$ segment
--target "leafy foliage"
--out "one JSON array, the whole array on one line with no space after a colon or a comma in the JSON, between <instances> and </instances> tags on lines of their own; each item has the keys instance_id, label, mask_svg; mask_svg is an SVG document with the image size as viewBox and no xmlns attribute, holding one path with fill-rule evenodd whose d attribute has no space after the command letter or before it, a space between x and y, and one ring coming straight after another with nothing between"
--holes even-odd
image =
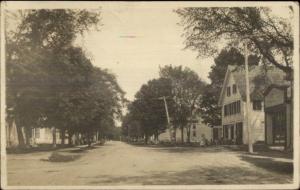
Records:
<instances>
[{"instance_id":1,"label":"leafy foliage","mask_svg":"<svg viewBox=\"0 0 300 190\"><path fill-rule=\"evenodd\" d=\"M125 117L123 121L123 128L125 128L123 132L127 133L127 135L134 137L139 137L144 136L146 137L145 141L147 142L148 137L152 135L158 136L159 133L163 132L166 128L167 121L165 108L164 103L160 98L164 96L165 97L171 97L171 85L170 80L161 78L148 81L148 83L143 85L139 91L135 94L135 99L128 107L129 112ZM172 109L172 102L169 100L167 100L169 109Z\"/></svg>"},{"instance_id":2,"label":"leafy foliage","mask_svg":"<svg viewBox=\"0 0 300 190\"><path fill-rule=\"evenodd\" d=\"M205 84L196 73L188 68L166 66L160 69L160 78L151 80L146 85L145 83L136 94L135 99L128 107L128 114L124 117L122 125L123 129L123 135L125 135L136 138L145 136L145 142L147 142L149 136L154 135L157 139L159 134L165 131L167 124L166 112L163 100L165 97L172 124L175 128L180 127L182 128L187 126L190 120L198 112L201 95L205 86Z\"/></svg>"},{"instance_id":3,"label":"leafy foliage","mask_svg":"<svg viewBox=\"0 0 300 190\"><path fill-rule=\"evenodd\" d=\"M186 48L190 48L199 52L199 55L208 56L217 54L220 42L224 42L228 45L236 46L240 41L245 39L252 43L249 47L250 51L260 55L270 63L281 69L287 73L291 74L292 70L293 42L293 36L291 20L272 16L270 8L264 7L212 7L208 8L184 8L176 10L176 11L182 20L182 24L184 27L184 35L186 38ZM289 9L291 14L293 14L293 10Z\"/></svg>"},{"instance_id":4,"label":"leafy foliage","mask_svg":"<svg viewBox=\"0 0 300 190\"><path fill-rule=\"evenodd\" d=\"M93 26L97 27L100 21L99 12L92 12L85 10L50 10L43 9L39 10L30 10L22 14L20 23L15 33L10 33L7 37L7 108L8 118L15 120L18 128L24 127L28 129L36 127L55 127L63 131L67 130L71 136L74 132L84 133L89 136L93 134L97 131L103 132L114 125L114 120L121 117L121 109L125 100L124 93L118 84L114 75L105 70L93 66L90 59L86 55L82 48L74 46L73 43L78 34L82 34Z\"/></svg>"},{"instance_id":5,"label":"leafy foliage","mask_svg":"<svg viewBox=\"0 0 300 190\"><path fill-rule=\"evenodd\" d=\"M182 142L183 140L183 127L190 127L189 122L199 111L199 107L202 96L203 91L206 84L204 81L202 81L196 73L188 68L182 68L182 66L174 67L170 66L166 66L160 70L160 77L168 79L171 81L172 89L172 98L174 102L174 110L175 111L171 112L172 122L175 128L180 127L182 132Z\"/></svg>"}]
</instances>

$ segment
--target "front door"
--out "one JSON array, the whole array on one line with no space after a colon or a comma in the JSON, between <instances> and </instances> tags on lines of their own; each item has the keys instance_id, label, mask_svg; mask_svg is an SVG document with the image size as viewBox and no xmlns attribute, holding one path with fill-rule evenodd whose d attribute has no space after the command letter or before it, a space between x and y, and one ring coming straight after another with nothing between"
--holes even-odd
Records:
<instances>
[{"instance_id":1,"label":"front door","mask_svg":"<svg viewBox=\"0 0 300 190\"><path fill-rule=\"evenodd\" d=\"M286 141L286 116L284 111L280 111L273 113L272 117L273 137L273 143L277 145L285 145Z\"/></svg>"},{"instance_id":2,"label":"front door","mask_svg":"<svg viewBox=\"0 0 300 190\"><path fill-rule=\"evenodd\" d=\"M239 144L243 144L243 124L241 121L240 123L236 123L236 143Z\"/></svg>"}]
</instances>

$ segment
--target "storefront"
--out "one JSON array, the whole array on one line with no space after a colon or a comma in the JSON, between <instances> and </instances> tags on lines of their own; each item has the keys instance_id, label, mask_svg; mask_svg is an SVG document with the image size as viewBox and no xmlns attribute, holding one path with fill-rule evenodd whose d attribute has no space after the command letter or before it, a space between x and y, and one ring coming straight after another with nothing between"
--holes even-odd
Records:
<instances>
[{"instance_id":1,"label":"storefront","mask_svg":"<svg viewBox=\"0 0 300 190\"><path fill-rule=\"evenodd\" d=\"M264 98L265 104L265 128L266 134L265 132L266 143L269 145L277 146L292 147L293 141L292 112L291 101L291 97L290 86L286 85L272 85L264 92L265 100Z\"/></svg>"}]
</instances>

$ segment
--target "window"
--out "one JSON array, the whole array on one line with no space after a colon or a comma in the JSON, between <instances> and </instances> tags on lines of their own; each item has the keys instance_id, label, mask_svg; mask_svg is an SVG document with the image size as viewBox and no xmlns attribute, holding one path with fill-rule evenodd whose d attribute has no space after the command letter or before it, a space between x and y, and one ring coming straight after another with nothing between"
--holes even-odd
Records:
<instances>
[{"instance_id":1,"label":"window","mask_svg":"<svg viewBox=\"0 0 300 190\"><path fill-rule=\"evenodd\" d=\"M232 88L233 94L236 94L237 90L236 84L233 84Z\"/></svg>"},{"instance_id":2,"label":"window","mask_svg":"<svg viewBox=\"0 0 300 190\"><path fill-rule=\"evenodd\" d=\"M230 138L229 137L228 125L224 125L223 128L223 135L224 133L223 137L226 139Z\"/></svg>"},{"instance_id":3,"label":"window","mask_svg":"<svg viewBox=\"0 0 300 190\"><path fill-rule=\"evenodd\" d=\"M193 137L196 137L196 131L193 131Z\"/></svg>"},{"instance_id":4,"label":"window","mask_svg":"<svg viewBox=\"0 0 300 190\"><path fill-rule=\"evenodd\" d=\"M194 123L193 128L194 129L196 129L196 125Z\"/></svg>"},{"instance_id":5,"label":"window","mask_svg":"<svg viewBox=\"0 0 300 190\"><path fill-rule=\"evenodd\" d=\"M230 112L229 105L225 105L224 108L224 115L226 116L230 115Z\"/></svg>"},{"instance_id":6,"label":"window","mask_svg":"<svg viewBox=\"0 0 300 190\"><path fill-rule=\"evenodd\" d=\"M236 101L236 102L231 103L227 105L224 105L224 116L232 115L237 114L239 114L241 112L241 108L240 105L241 107L240 101Z\"/></svg>"},{"instance_id":7,"label":"window","mask_svg":"<svg viewBox=\"0 0 300 190\"><path fill-rule=\"evenodd\" d=\"M240 113L241 112L241 108L240 101L237 101L237 113Z\"/></svg>"},{"instance_id":8,"label":"window","mask_svg":"<svg viewBox=\"0 0 300 190\"><path fill-rule=\"evenodd\" d=\"M227 96L230 96L231 95L231 91L230 87L227 87Z\"/></svg>"},{"instance_id":9,"label":"window","mask_svg":"<svg viewBox=\"0 0 300 190\"><path fill-rule=\"evenodd\" d=\"M263 102L259 101L255 100L257 101L253 101L253 110L261 110L262 108L262 103Z\"/></svg>"},{"instance_id":10,"label":"window","mask_svg":"<svg viewBox=\"0 0 300 190\"><path fill-rule=\"evenodd\" d=\"M237 102L234 102L233 105L233 113L236 114L237 112Z\"/></svg>"}]
</instances>

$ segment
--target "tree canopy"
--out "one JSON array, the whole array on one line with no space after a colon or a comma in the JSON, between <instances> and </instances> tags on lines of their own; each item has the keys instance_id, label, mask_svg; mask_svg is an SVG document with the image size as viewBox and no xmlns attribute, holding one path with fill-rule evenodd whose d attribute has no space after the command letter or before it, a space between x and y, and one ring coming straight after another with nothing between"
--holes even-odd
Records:
<instances>
[{"instance_id":1,"label":"tree canopy","mask_svg":"<svg viewBox=\"0 0 300 190\"><path fill-rule=\"evenodd\" d=\"M142 133L145 138L145 143L151 135L155 135L156 138L158 138L159 133L163 132L166 128L167 121L165 108L164 103L160 98L163 97L171 97L171 84L170 80L161 78L148 81L147 84L142 85L142 86L135 96L135 100L128 106L128 112L129 112L123 121L123 127L129 127L129 135L135 137L139 137ZM172 109L172 102L170 98L167 102L169 109ZM128 129L124 131L128 134Z\"/></svg>"},{"instance_id":2,"label":"tree canopy","mask_svg":"<svg viewBox=\"0 0 300 190\"><path fill-rule=\"evenodd\" d=\"M29 133L31 128L40 127L56 128L62 131L68 131L70 136L75 132L91 135L96 131L104 132L109 127L113 127L115 119L121 118L121 109L125 100L124 93L118 84L114 75L106 70L94 67L91 60L82 48L73 44L78 35L82 34L91 28L99 26L100 18L100 12L81 10L66 10L60 9L54 10L42 9L40 10L30 10L22 12L20 19L20 23L15 31L8 31L6 47L7 49L6 59L7 67L7 112L9 118L16 121L17 129L24 127ZM21 144L23 139L18 139Z\"/></svg>"},{"instance_id":3,"label":"tree canopy","mask_svg":"<svg viewBox=\"0 0 300 190\"><path fill-rule=\"evenodd\" d=\"M270 63L289 74L291 74L293 69L293 62L292 60L294 47L293 30L290 19L273 16L271 8L263 7L208 7L199 8L190 7L178 9L176 11L181 18L181 23L184 27L184 35L186 39L185 43L186 47L198 51L199 56L210 56L216 54L221 44L236 46L243 40L248 40L250 52L255 53ZM293 8L289 9L291 16L293 13Z\"/></svg>"},{"instance_id":4,"label":"tree canopy","mask_svg":"<svg viewBox=\"0 0 300 190\"><path fill-rule=\"evenodd\" d=\"M199 78L198 74L186 67L184 68L181 66L176 67L170 66L166 66L160 69L160 77L168 79L171 81L172 91L172 98L174 102L174 109L171 113L172 123L176 129L178 126L181 130L181 139L183 143L183 128L187 127L189 132L190 127L189 123L192 118L197 114L199 114L199 107L203 92L204 88L206 84L201 78ZM190 134L188 134L188 139L189 141Z\"/></svg>"},{"instance_id":5,"label":"tree canopy","mask_svg":"<svg viewBox=\"0 0 300 190\"><path fill-rule=\"evenodd\" d=\"M137 138L138 137L145 136L145 142L147 143L148 137L154 135L158 139L158 134L165 132L167 125L167 119L166 110L163 99L165 99L173 128L189 128L189 123L193 116L199 113L199 107L201 96L205 86L205 82L201 80L195 72L188 68L184 68L181 66L176 67L170 66L166 66L160 69L159 78L151 80L144 84L136 94L135 99L128 107L128 114L124 117L122 125L123 129L123 134L128 136Z\"/></svg>"}]
</instances>

